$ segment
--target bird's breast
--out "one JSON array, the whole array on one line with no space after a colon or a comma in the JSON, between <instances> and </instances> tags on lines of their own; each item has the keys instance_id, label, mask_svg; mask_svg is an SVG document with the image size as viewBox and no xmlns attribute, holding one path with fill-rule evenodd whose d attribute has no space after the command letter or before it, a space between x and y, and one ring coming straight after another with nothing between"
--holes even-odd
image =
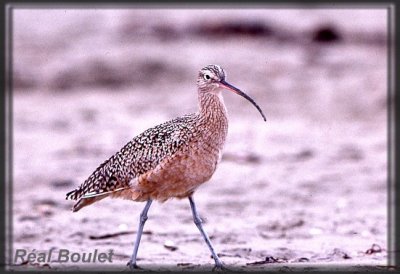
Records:
<instances>
[{"instance_id":1,"label":"bird's breast","mask_svg":"<svg viewBox=\"0 0 400 274\"><path fill-rule=\"evenodd\" d=\"M221 158L222 151L227 133L227 125L221 125L218 131L204 127L197 127L192 137L180 150L171 157L167 157L154 169L147 173L140 176L137 181L136 189L146 197L162 201L172 197L185 197L191 194L197 187L211 178L214 173Z\"/></svg>"}]
</instances>

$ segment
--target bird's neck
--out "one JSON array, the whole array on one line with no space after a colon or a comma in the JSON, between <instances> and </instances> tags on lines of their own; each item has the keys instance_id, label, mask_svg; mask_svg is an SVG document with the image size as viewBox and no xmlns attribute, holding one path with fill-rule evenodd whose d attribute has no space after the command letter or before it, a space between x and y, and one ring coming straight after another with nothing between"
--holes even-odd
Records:
<instances>
[{"instance_id":1,"label":"bird's neck","mask_svg":"<svg viewBox=\"0 0 400 274\"><path fill-rule=\"evenodd\" d=\"M206 92L208 93L201 93L199 90L199 112L198 127L201 131L200 135L202 142L208 144L208 146L221 151L224 145L226 138L228 130L228 124L227 111L224 104L222 96L220 93Z\"/></svg>"},{"instance_id":2,"label":"bird's neck","mask_svg":"<svg viewBox=\"0 0 400 274\"><path fill-rule=\"evenodd\" d=\"M199 113L201 117L206 119L215 120L215 122L227 122L227 112L222 95L220 92L215 93L211 92L205 92L199 91Z\"/></svg>"}]
</instances>

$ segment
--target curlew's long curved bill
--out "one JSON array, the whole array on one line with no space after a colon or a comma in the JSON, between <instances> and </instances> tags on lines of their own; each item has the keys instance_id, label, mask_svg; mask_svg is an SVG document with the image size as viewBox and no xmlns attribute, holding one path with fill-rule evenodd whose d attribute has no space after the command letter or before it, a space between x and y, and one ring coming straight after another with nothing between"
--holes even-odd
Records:
<instances>
[{"instance_id":1,"label":"curlew's long curved bill","mask_svg":"<svg viewBox=\"0 0 400 274\"><path fill-rule=\"evenodd\" d=\"M225 80L221 80L220 83L221 85L229 90L234 92L235 93L243 97L249 101L255 106L262 116L265 122L266 120L266 118L261 109L253 99L243 92L237 88L228 83Z\"/></svg>"}]
</instances>

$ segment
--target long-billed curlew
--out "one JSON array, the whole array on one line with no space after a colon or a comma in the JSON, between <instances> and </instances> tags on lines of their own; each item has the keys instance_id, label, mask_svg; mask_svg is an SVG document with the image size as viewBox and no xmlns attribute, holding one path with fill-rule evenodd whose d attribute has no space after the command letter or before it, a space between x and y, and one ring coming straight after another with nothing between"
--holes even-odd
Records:
<instances>
[{"instance_id":1,"label":"long-billed curlew","mask_svg":"<svg viewBox=\"0 0 400 274\"><path fill-rule=\"evenodd\" d=\"M79 200L71 209L75 212L82 208L106 197L121 198L137 201L147 201L141 215L132 257L128 263L131 269L137 268L136 261L138 249L144 225L147 219L147 214L153 200L163 202L171 198L188 198L190 203L194 222L200 231L215 261L215 268L222 269L223 265L216 253L207 234L204 230L193 199L193 193L200 185L209 180L215 171L220 160L228 129L227 113L221 92L224 88L232 91L250 101L258 110L266 122L266 119L261 109L248 95L225 81L225 72L219 65L208 65L199 71L197 80L199 108L198 112L177 118L149 129L134 138L119 151L99 166L90 176L87 180L76 189L66 194L66 199Z\"/></svg>"}]
</instances>

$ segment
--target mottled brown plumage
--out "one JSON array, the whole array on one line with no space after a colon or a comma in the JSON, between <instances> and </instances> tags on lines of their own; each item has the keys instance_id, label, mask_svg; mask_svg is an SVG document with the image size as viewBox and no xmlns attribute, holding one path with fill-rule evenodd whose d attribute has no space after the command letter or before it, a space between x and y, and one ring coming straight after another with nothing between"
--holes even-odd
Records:
<instances>
[{"instance_id":1,"label":"mottled brown plumage","mask_svg":"<svg viewBox=\"0 0 400 274\"><path fill-rule=\"evenodd\" d=\"M191 196L198 186L209 180L215 171L221 156L228 129L227 113L221 93L222 88L229 89L251 101L265 118L261 110L251 98L236 88L225 82L225 73L221 67L214 65L210 65L200 70L197 81L199 105L199 112L177 118L149 129L134 138L119 151L97 168L82 185L67 194L67 199L78 200L72 211L77 211L83 207L106 197L129 199L135 201L148 201L157 200L163 202L170 198L189 198L192 204ZM136 254L131 261L135 264ZM195 218L195 208L192 214Z\"/></svg>"}]
</instances>

